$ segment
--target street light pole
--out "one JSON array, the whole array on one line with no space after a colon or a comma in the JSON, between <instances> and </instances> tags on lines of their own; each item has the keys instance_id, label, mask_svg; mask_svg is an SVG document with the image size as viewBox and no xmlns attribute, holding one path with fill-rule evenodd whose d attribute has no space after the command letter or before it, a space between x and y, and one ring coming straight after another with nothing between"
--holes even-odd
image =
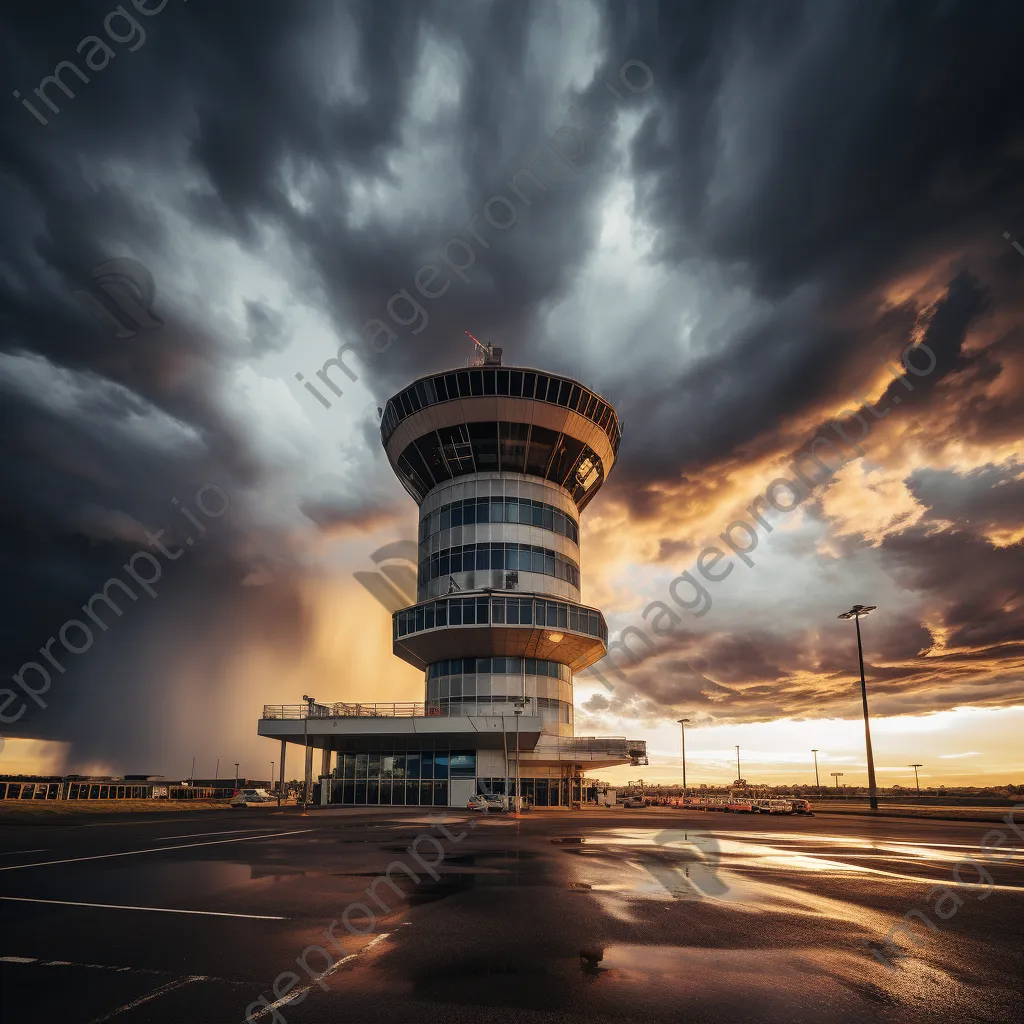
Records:
<instances>
[{"instance_id":1,"label":"street light pole","mask_svg":"<svg viewBox=\"0 0 1024 1024\"><path fill-rule=\"evenodd\" d=\"M236 772L235 773L235 783L234 787L237 792L238 786L238 777L239 763L236 762L235 765Z\"/></svg>"},{"instance_id":2,"label":"street light pole","mask_svg":"<svg viewBox=\"0 0 1024 1024\"><path fill-rule=\"evenodd\" d=\"M275 769L275 763L272 759L271 765L270 782L270 790L273 794L275 777L274 773Z\"/></svg>"},{"instance_id":3,"label":"street light pole","mask_svg":"<svg viewBox=\"0 0 1024 1024\"><path fill-rule=\"evenodd\" d=\"M915 779L917 794L920 795L920 787L918 773L918 769L924 765L919 763L917 764L912 764L907 766L914 768L915 774Z\"/></svg>"},{"instance_id":4,"label":"street light pole","mask_svg":"<svg viewBox=\"0 0 1024 1024\"><path fill-rule=\"evenodd\" d=\"M869 715L863 657L861 632L859 626L859 617L875 610L875 606L854 605L850 611L840 614L838 618L843 619L854 618L856 627L864 723L869 790L869 803L872 810L878 810L878 801L869 723Z\"/></svg>"},{"instance_id":5,"label":"street light pole","mask_svg":"<svg viewBox=\"0 0 1024 1024\"><path fill-rule=\"evenodd\" d=\"M814 758L814 764L816 783L816 787L820 792L820 785L818 768L817 757L817 753L819 749L815 748L811 751Z\"/></svg>"},{"instance_id":6,"label":"street light pole","mask_svg":"<svg viewBox=\"0 0 1024 1024\"><path fill-rule=\"evenodd\" d=\"M302 815L308 815L310 779L310 758L308 732L308 721L315 703L315 697L303 695L303 699L307 704L307 712L304 718L304 770L303 803Z\"/></svg>"},{"instance_id":7,"label":"street light pole","mask_svg":"<svg viewBox=\"0 0 1024 1024\"><path fill-rule=\"evenodd\" d=\"M735 745L736 754L737 770L737 784L740 784L740 780L742 780L742 776L740 762L740 745Z\"/></svg>"},{"instance_id":8,"label":"street light pole","mask_svg":"<svg viewBox=\"0 0 1024 1024\"><path fill-rule=\"evenodd\" d=\"M691 721L687 718L681 718L678 722L681 726L681 738L682 782L682 795L685 807L686 790L687 788L686 779L686 766L685 743L685 725Z\"/></svg>"},{"instance_id":9,"label":"street light pole","mask_svg":"<svg viewBox=\"0 0 1024 1024\"><path fill-rule=\"evenodd\" d=\"M516 761L515 784L515 802L514 800L515 813L518 815L521 809L520 783L519 730L519 721L520 717L524 712L527 701L525 697L522 700L515 703L513 707L516 723Z\"/></svg>"}]
</instances>

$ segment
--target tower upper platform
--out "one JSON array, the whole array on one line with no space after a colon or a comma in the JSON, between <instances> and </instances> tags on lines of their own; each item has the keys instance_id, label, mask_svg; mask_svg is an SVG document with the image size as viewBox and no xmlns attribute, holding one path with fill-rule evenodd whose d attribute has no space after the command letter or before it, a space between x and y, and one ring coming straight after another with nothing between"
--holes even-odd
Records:
<instances>
[{"instance_id":1,"label":"tower upper platform","mask_svg":"<svg viewBox=\"0 0 1024 1024\"><path fill-rule=\"evenodd\" d=\"M593 499L616 459L622 428L614 408L598 394L573 379L532 369L503 367L493 362L422 377L388 400L381 419L381 440L398 478L419 504L433 488L461 475L508 472L540 478L566 489L579 511Z\"/></svg>"}]
</instances>

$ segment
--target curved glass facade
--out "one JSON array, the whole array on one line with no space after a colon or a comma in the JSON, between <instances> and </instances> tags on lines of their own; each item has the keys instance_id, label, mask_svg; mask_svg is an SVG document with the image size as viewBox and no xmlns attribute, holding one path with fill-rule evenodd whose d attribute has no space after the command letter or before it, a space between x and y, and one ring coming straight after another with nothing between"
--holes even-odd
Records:
<instances>
[{"instance_id":1,"label":"curved glass facade","mask_svg":"<svg viewBox=\"0 0 1024 1024\"><path fill-rule=\"evenodd\" d=\"M495 715L509 717L515 714L516 704L525 697L531 701L531 711L541 719L542 727L563 734L570 734L573 715L572 675L567 667L547 660L511 657L450 659L427 667L426 713L451 717Z\"/></svg>"},{"instance_id":2,"label":"curved glass facade","mask_svg":"<svg viewBox=\"0 0 1024 1024\"><path fill-rule=\"evenodd\" d=\"M457 597L430 601L393 613L393 640L430 629L466 625L532 625L553 627L600 638L607 645L608 631L603 615L599 611L575 604L529 597Z\"/></svg>"},{"instance_id":3,"label":"curved glass facade","mask_svg":"<svg viewBox=\"0 0 1024 1024\"><path fill-rule=\"evenodd\" d=\"M456 546L435 552L421 560L418 567L418 585L422 587L431 580L457 573L488 569L525 571L551 576L568 582L578 590L580 585L579 564L573 560L554 551L535 545L495 542Z\"/></svg>"},{"instance_id":4,"label":"curved glass facade","mask_svg":"<svg viewBox=\"0 0 1024 1024\"><path fill-rule=\"evenodd\" d=\"M589 446L567 434L532 424L500 421L475 421L428 431L407 445L396 460L399 478L419 504L436 485L456 477L485 472L506 472L538 477L564 488L571 496L578 509L582 510L598 491L605 477L605 467L597 453Z\"/></svg>"},{"instance_id":5,"label":"curved glass facade","mask_svg":"<svg viewBox=\"0 0 1024 1024\"><path fill-rule=\"evenodd\" d=\"M534 371L499 368L467 369L421 378L388 401L381 422L381 437L385 447L399 424L410 415L428 406L470 397L496 395L530 399L560 406L576 412L598 425L607 435L613 451L617 454L621 438L621 426L614 409L597 394L572 379Z\"/></svg>"},{"instance_id":6,"label":"curved glass facade","mask_svg":"<svg viewBox=\"0 0 1024 1024\"><path fill-rule=\"evenodd\" d=\"M492 658L471 658L449 659L428 665L426 677L430 680L452 675L485 674L511 674L518 675L523 673L525 660L525 673L530 676L544 676L571 682L572 674L568 666L553 661L541 659L512 657L496 657Z\"/></svg>"},{"instance_id":7,"label":"curved glass facade","mask_svg":"<svg viewBox=\"0 0 1024 1024\"><path fill-rule=\"evenodd\" d=\"M576 520L556 507L540 501L525 498L493 496L463 499L443 505L420 520L419 539L421 543L439 532L455 527L480 523L506 523L532 526L553 531L579 545L579 527Z\"/></svg>"}]
</instances>

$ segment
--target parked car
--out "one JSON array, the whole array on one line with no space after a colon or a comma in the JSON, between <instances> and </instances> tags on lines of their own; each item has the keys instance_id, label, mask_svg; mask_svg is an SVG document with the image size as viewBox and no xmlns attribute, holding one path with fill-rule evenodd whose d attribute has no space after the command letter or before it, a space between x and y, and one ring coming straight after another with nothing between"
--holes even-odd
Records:
<instances>
[{"instance_id":1,"label":"parked car","mask_svg":"<svg viewBox=\"0 0 1024 1024\"><path fill-rule=\"evenodd\" d=\"M792 802L793 813L798 814L814 816L814 813L809 803L806 799L794 799Z\"/></svg>"},{"instance_id":2,"label":"parked car","mask_svg":"<svg viewBox=\"0 0 1024 1024\"><path fill-rule=\"evenodd\" d=\"M253 789L240 789L230 801L230 807L246 807L254 805L275 802L276 798L268 793L265 789L257 788Z\"/></svg>"},{"instance_id":3,"label":"parked car","mask_svg":"<svg viewBox=\"0 0 1024 1024\"><path fill-rule=\"evenodd\" d=\"M647 802L645 798L640 796L632 796L624 799L622 806L625 808L641 808L647 806Z\"/></svg>"},{"instance_id":4,"label":"parked car","mask_svg":"<svg viewBox=\"0 0 1024 1024\"><path fill-rule=\"evenodd\" d=\"M760 813L767 814L789 814L793 813L793 806L791 800L781 799L767 799L758 802L757 809Z\"/></svg>"},{"instance_id":5,"label":"parked car","mask_svg":"<svg viewBox=\"0 0 1024 1024\"><path fill-rule=\"evenodd\" d=\"M732 798L726 808L727 811L734 813L756 813L756 808L755 804L751 799L745 798Z\"/></svg>"},{"instance_id":6,"label":"parked car","mask_svg":"<svg viewBox=\"0 0 1024 1024\"><path fill-rule=\"evenodd\" d=\"M478 793L467 802L467 810L485 813L492 811L502 812L507 810L506 799L504 796L498 796L482 794Z\"/></svg>"}]
</instances>

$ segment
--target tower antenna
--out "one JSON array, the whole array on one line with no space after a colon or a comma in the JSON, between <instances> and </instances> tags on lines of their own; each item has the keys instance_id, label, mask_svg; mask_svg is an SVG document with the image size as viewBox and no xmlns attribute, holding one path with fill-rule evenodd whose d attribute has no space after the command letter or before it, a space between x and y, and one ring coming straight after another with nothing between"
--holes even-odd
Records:
<instances>
[{"instance_id":1,"label":"tower antenna","mask_svg":"<svg viewBox=\"0 0 1024 1024\"><path fill-rule=\"evenodd\" d=\"M463 332L473 341L476 347L473 351L468 364L474 366L501 365L502 349L482 342L468 331Z\"/></svg>"}]
</instances>

